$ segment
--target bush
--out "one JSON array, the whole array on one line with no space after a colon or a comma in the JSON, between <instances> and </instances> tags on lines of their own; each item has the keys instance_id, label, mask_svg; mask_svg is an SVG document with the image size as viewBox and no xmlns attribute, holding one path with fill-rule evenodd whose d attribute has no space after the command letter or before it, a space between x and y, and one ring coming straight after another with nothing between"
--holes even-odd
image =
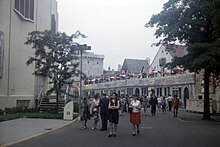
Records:
<instances>
[{"instance_id":1,"label":"bush","mask_svg":"<svg viewBox=\"0 0 220 147\"><path fill-rule=\"evenodd\" d=\"M63 114L58 114L44 113L25 113L25 115L24 113L25 117L30 118L35 118L50 119L63 119Z\"/></svg>"},{"instance_id":2,"label":"bush","mask_svg":"<svg viewBox=\"0 0 220 147\"><path fill-rule=\"evenodd\" d=\"M15 107L11 108L5 108L5 112L6 114L10 114L25 113L35 113L39 112L39 109L38 108L34 108L22 107Z\"/></svg>"},{"instance_id":3,"label":"bush","mask_svg":"<svg viewBox=\"0 0 220 147\"><path fill-rule=\"evenodd\" d=\"M63 119L63 114L58 114L42 113L19 113L15 114L10 114L0 115L0 122L5 121L11 120L24 117L29 118L35 118L50 119Z\"/></svg>"},{"instance_id":4,"label":"bush","mask_svg":"<svg viewBox=\"0 0 220 147\"><path fill-rule=\"evenodd\" d=\"M0 109L0 122L5 121L11 120L24 117L29 118L34 118L51 119L63 119L63 113L56 113L56 108L53 108L43 111L43 113L40 113L39 108L35 108L19 107L15 107L13 108L5 108L5 111L4 111ZM78 105L76 102L76 107L74 108L77 108L76 110L74 109L76 111L78 110ZM78 117L78 115L75 115L74 118Z\"/></svg>"},{"instance_id":5,"label":"bush","mask_svg":"<svg viewBox=\"0 0 220 147\"><path fill-rule=\"evenodd\" d=\"M4 115L4 112L1 108L0 111L0 115Z\"/></svg>"},{"instance_id":6,"label":"bush","mask_svg":"<svg viewBox=\"0 0 220 147\"><path fill-rule=\"evenodd\" d=\"M0 122L5 121L11 120L23 117L21 114L6 114L4 115L0 115Z\"/></svg>"}]
</instances>

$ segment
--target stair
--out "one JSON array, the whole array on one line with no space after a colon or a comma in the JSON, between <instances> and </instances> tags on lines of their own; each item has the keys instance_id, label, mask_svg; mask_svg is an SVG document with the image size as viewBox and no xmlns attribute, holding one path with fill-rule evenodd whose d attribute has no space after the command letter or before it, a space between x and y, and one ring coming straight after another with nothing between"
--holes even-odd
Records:
<instances>
[{"instance_id":1,"label":"stair","mask_svg":"<svg viewBox=\"0 0 220 147\"><path fill-rule=\"evenodd\" d=\"M55 112L57 106L56 97L57 96L48 96L43 98L41 103L39 107L39 111L42 112L51 112L51 113ZM64 108L65 104L65 102L63 98L62 99L58 99L58 113L63 113Z\"/></svg>"}]
</instances>

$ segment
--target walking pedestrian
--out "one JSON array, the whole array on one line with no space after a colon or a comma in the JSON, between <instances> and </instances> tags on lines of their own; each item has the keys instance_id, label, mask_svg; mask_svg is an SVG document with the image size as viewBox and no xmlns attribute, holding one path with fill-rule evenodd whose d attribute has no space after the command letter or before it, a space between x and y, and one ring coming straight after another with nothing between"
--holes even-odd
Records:
<instances>
[{"instance_id":1,"label":"walking pedestrian","mask_svg":"<svg viewBox=\"0 0 220 147\"><path fill-rule=\"evenodd\" d=\"M162 100L163 96L161 94L161 96L157 98L158 104L157 102L157 107L160 112L162 108Z\"/></svg>"},{"instance_id":2,"label":"walking pedestrian","mask_svg":"<svg viewBox=\"0 0 220 147\"><path fill-rule=\"evenodd\" d=\"M162 108L162 112L163 114L166 113L166 107L167 101L166 100L164 95L161 101Z\"/></svg>"},{"instance_id":3,"label":"walking pedestrian","mask_svg":"<svg viewBox=\"0 0 220 147\"><path fill-rule=\"evenodd\" d=\"M90 120L90 112L89 107L90 107L86 98L84 98L82 104L81 110L81 114L80 119L82 124L82 128L81 129L83 130L87 128L87 120Z\"/></svg>"},{"instance_id":4,"label":"walking pedestrian","mask_svg":"<svg viewBox=\"0 0 220 147\"><path fill-rule=\"evenodd\" d=\"M109 110L108 111L109 100L104 92L103 95L100 99L98 107L99 105L100 109L100 114L102 123L102 127L101 127L100 131L107 131L108 120Z\"/></svg>"},{"instance_id":5,"label":"walking pedestrian","mask_svg":"<svg viewBox=\"0 0 220 147\"><path fill-rule=\"evenodd\" d=\"M173 109L174 117L177 117L179 104L180 104L180 100L178 99L177 95L174 95L173 102L172 100Z\"/></svg>"},{"instance_id":6,"label":"walking pedestrian","mask_svg":"<svg viewBox=\"0 0 220 147\"><path fill-rule=\"evenodd\" d=\"M154 92L153 94L152 92L150 100L151 109L151 112L152 116L155 116L156 112L156 106L158 103L157 99Z\"/></svg>"},{"instance_id":7,"label":"walking pedestrian","mask_svg":"<svg viewBox=\"0 0 220 147\"><path fill-rule=\"evenodd\" d=\"M139 127L141 123L141 118L140 114L141 108L141 103L139 99L138 101L138 95L134 94L136 95L133 95L133 99L130 103L129 108L132 108L132 112L130 114L130 122L132 125L133 132L132 135L135 136L140 133L140 127Z\"/></svg>"},{"instance_id":8,"label":"walking pedestrian","mask_svg":"<svg viewBox=\"0 0 220 147\"><path fill-rule=\"evenodd\" d=\"M142 101L143 108L144 110L144 114L147 115L147 108L149 108L150 107L149 100L147 97L148 96L144 96L143 100Z\"/></svg>"},{"instance_id":9,"label":"walking pedestrian","mask_svg":"<svg viewBox=\"0 0 220 147\"><path fill-rule=\"evenodd\" d=\"M169 110L171 113L172 109L172 101L173 99L171 95L168 95L167 99L168 103Z\"/></svg>"},{"instance_id":10,"label":"walking pedestrian","mask_svg":"<svg viewBox=\"0 0 220 147\"><path fill-rule=\"evenodd\" d=\"M120 115L122 116L125 111L126 105L125 107L126 103L126 100L125 95L123 95L121 96L119 102L120 100Z\"/></svg>"},{"instance_id":11,"label":"walking pedestrian","mask_svg":"<svg viewBox=\"0 0 220 147\"><path fill-rule=\"evenodd\" d=\"M99 100L99 94L97 94L99 93L95 94L92 104L92 115L94 123L93 124L92 129L94 129L92 130L97 129L97 124L99 120L99 106L98 108Z\"/></svg>"},{"instance_id":12,"label":"walking pedestrian","mask_svg":"<svg viewBox=\"0 0 220 147\"><path fill-rule=\"evenodd\" d=\"M120 106L118 98L116 93L113 93L110 98L110 101L108 106L109 112L109 136L107 137L113 137L111 136L115 137L116 136L117 126L117 125L119 121L119 108Z\"/></svg>"}]
</instances>

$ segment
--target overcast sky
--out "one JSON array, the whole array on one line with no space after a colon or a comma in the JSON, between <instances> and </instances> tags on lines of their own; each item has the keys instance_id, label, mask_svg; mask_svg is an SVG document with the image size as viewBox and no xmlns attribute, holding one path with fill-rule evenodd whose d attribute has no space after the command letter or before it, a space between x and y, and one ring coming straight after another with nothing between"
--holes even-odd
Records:
<instances>
[{"instance_id":1,"label":"overcast sky","mask_svg":"<svg viewBox=\"0 0 220 147\"><path fill-rule=\"evenodd\" d=\"M92 47L92 52L105 56L104 63L104 69L107 69L109 66L117 71L118 64L122 65L125 58L134 59L143 59L150 58L152 61L159 47L151 47L152 43L157 42L154 35L155 29L143 27L150 19L153 14L159 13L162 9L163 4L169 0L58 0L59 26L59 32L65 32L69 35L72 34L78 30L84 34L88 36L88 38L78 40L79 43L87 44Z\"/></svg>"}]
</instances>

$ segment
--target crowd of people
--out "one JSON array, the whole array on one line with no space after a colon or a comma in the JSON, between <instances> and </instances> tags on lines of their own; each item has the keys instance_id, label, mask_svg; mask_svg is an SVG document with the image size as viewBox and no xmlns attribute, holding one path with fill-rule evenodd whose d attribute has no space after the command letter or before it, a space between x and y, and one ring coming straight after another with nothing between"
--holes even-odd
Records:
<instances>
[{"instance_id":1,"label":"crowd of people","mask_svg":"<svg viewBox=\"0 0 220 147\"><path fill-rule=\"evenodd\" d=\"M135 136L140 133L141 116L142 108L144 115L148 115L147 114L148 107L151 111L151 116L155 116L157 110L162 112L162 114L166 114L167 111L173 111L173 117L177 117L178 113L178 109L180 104L180 101L176 95L173 97L170 95L166 97L165 96L161 96L157 98L153 92L150 96L139 96L135 94L131 96L125 95L118 96L118 94L114 93L109 96L108 97L105 93L101 96L98 94L95 95L94 98L89 98L91 99L84 98L81 106L81 111L80 118L82 125L82 130L87 129L87 121L92 119L93 121L92 129L98 129L98 125L101 117L101 126L100 131L108 131L108 137L116 137L117 129L119 121L119 117L126 113L130 113L130 121L132 128L132 135Z\"/></svg>"}]
</instances>

